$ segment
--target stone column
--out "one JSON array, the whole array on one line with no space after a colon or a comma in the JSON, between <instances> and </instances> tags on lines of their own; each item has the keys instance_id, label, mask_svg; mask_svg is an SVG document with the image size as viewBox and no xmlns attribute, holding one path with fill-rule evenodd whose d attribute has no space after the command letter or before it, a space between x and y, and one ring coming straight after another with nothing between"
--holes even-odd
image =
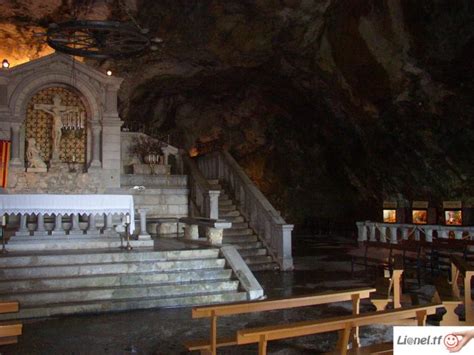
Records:
<instances>
[{"instance_id":1,"label":"stone column","mask_svg":"<svg viewBox=\"0 0 474 355\"><path fill-rule=\"evenodd\" d=\"M70 232L69 230L69 235L83 235L83 232L80 228L79 223L79 215L77 214L72 214L71 216L72 222L72 226Z\"/></svg>"},{"instance_id":2,"label":"stone column","mask_svg":"<svg viewBox=\"0 0 474 355\"><path fill-rule=\"evenodd\" d=\"M45 228L44 223L44 214L40 213L37 216L37 227L35 232L34 233L35 236L43 236L48 235L48 233Z\"/></svg>"},{"instance_id":3,"label":"stone column","mask_svg":"<svg viewBox=\"0 0 474 355\"><path fill-rule=\"evenodd\" d=\"M100 154L100 141L101 129L100 125L96 124L94 124L91 129L92 131L92 159L90 165L91 168L99 168L101 167Z\"/></svg>"},{"instance_id":4,"label":"stone column","mask_svg":"<svg viewBox=\"0 0 474 355\"><path fill-rule=\"evenodd\" d=\"M387 227L385 226L381 226L379 227L380 235L380 241L382 242L386 242L386 233Z\"/></svg>"},{"instance_id":5,"label":"stone column","mask_svg":"<svg viewBox=\"0 0 474 355\"><path fill-rule=\"evenodd\" d=\"M20 159L20 124L18 123L12 123L11 126L12 131L11 134L11 159L12 157L10 164L16 166L22 166L22 163Z\"/></svg>"},{"instance_id":6,"label":"stone column","mask_svg":"<svg viewBox=\"0 0 474 355\"><path fill-rule=\"evenodd\" d=\"M209 192L208 190L209 198L209 218L212 219L218 219L219 207L219 199L220 191L218 190L210 190Z\"/></svg>"},{"instance_id":7,"label":"stone column","mask_svg":"<svg viewBox=\"0 0 474 355\"><path fill-rule=\"evenodd\" d=\"M206 227L206 237L208 241L211 245L222 245L223 237L223 229L212 228L210 227Z\"/></svg>"},{"instance_id":8,"label":"stone column","mask_svg":"<svg viewBox=\"0 0 474 355\"><path fill-rule=\"evenodd\" d=\"M199 226L195 225L186 224L184 228L184 238L187 239L191 240L195 240L199 239L199 232L198 227Z\"/></svg>"},{"instance_id":9,"label":"stone column","mask_svg":"<svg viewBox=\"0 0 474 355\"><path fill-rule=\"evenodd\" d=\"M87 235L94 236L99 236L99 232L96 226L96 215L93 213L92 212L89 216L88 224L88 228L86 232Z\"/></svg>"},{"instance_id":10,"label":"stone column","mask_svg":"<svg viewBox=\"0 0 474 355\"><path fill-rule=\"evenodd\" d=\"M425 238L426 242L432 242L433 240L433 230L430 228L425 228Z\"/></svg>"},{"instance_id":11,"label":"stone column","mask_svg":"<svg viewBox=\"0 0 474 355\"><path fill-rule=\"evenodd\" d=\"M143 209L139 209L140 217L140 233L138 237L140 239L151 239L151 237L149 233L147 232L146 223L146 219L147 209L145 208L141 208Z\"/></svg>"},{"instance_id":12,"label":"stone column","mask_svg":"<svg viewBox=\"0 0 474 355\"><path fill-rule=\"evenodd\" d=\"M55 226L53 232L52 230L52 235L64 235L65 233L65 232L62 226L62 214L57 213L55 217Z\"/></svg>"},{"instance_id":13,"label":"stone column","mask_svg":"<svg viewBox=\"0 0 474 355\"><path fill-rule=\"evenodd\" d=\"M104 233L109 234L113 234L114 231L113 226L113 219L112 221L113 216L112 213L107 213L106 216L106 227L104 231Z\"/></svg>"},{"instance_id":14,"label":"stone column","mask_svg":"<svg viewBox=\"0 0 474 355\"><path fill-rule=\"evenodd\" d=\"M464 230L455 230L454 233L455 235L455 239L460 240L462 239L463 231Z\"/></svg>"},{"instance_id":15,"label":"stone column","mask_svg":"<svg viewBox=\"0 0 474 355\"><path fill-rule=\"evenodd\" d=\"M25 213L24 213L20 215L20 226L19 230L14 234L17 236L29 236L30 234L30 233L27 227L27 216L29 216Z\"/></svg>"},{"instance_id":16,"label":"stone column","mask_svg":"<svg viewBox=\"0 0 474 355\"><path fill-rule=\"evenodd\" d=\"M391 226L390 229L391 238L390 240L391 244L397 244L397 231L398 227L395 226Z\"/></svg>"},{"instance_id":17,"label":"stone column","mask_svg":"<svg viewBox=\"0 0 474 355\"><path fill-rule=\"evenodd\" d=\"M408 227L404 226L403 228L402 226L402 239L404 240L408 240Z\"/></svg>"},{"instance_id":18,"label":"stone column","mask_svg":"<svg viewBox=\"0 0 474 355\"><path fill-rule=\"evenodd\" d=\"M356 223L358 230L358 242L363 242L367 240L367 229L365 223L366 222L356 222Z\"/></svg>"},{"instance_id":19,"label":"stone column","mask_svg":"<svg viewBox=\"0 0 474 355\"><path fill-rule=\"evenodd\" d=\"M371 241L376 241L376 227L375 223L371 223L370 226L370 230L369 228L370 232L369 239Z\"/></svg>"}]
</instances>

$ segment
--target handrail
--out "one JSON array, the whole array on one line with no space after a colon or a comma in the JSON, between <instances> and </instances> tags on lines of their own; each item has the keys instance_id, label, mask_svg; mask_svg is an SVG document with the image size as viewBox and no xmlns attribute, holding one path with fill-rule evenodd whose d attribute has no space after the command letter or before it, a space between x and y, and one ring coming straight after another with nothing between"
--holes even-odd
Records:
<instances>
[{"instance_id":1,"label":"handrail","mask_svg":"<svg viewBox=\"0 0 474 355\"><path fill-rule=\"evenodd\" d=\"M183 154L183 163L185 171L188 176L188 181L190 189L190 201L192 205L194 203L197 208L196 212L193 207L191 211L190 210L190 215L193 216L197 215L200 216L206 216L206 209L205 205L206 197L210 189L210 185L199 170L196 164L187 154Z\"/></svg>"},{"instance_id":2,"label":"handrail","mask_svg":"<svg viewBox=\"0 0 474 355\"><path fill-rule=\"evenodd\" d=\"M207 179L218 179L229 186L237 204L239 211L247 220L250 226L256 233L260 237L262 242L268 247L270 254L275 255L276 259L282 270L290 270L294 267L291 252L291 233L293 229L293 225L287 224L280 214L271 204L228 152L227 151L210 153L196 158L200 170Z\"/></svg>"}]
</instances>

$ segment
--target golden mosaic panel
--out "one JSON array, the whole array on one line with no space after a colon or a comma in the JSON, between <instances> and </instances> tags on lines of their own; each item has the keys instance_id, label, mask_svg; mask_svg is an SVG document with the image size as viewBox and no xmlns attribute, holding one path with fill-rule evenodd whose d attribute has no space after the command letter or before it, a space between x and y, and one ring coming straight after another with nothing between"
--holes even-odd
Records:
<instances>
[{"instance_id":1,"label":"golden mosaic panel","mask_svg":"<svg viewBox=\"0 0 474 355\"><path fill-rule=\"evenodd\" d=\"M33 96L28 105L26 116L26 139L35 137L37 146L44 161L46 162L50 161L52 153L52 133L53 119L52 115L45 112L34 108L34 104L44 104L53 105L53 96L58 95L61 99L61 105L78 107L80 113L86 114L85 108L79 96L75 93L63 87L52 87L41 90ZM71 162L74 160L78 163L86 163L87 141L87 118L84 127L86 128L78 130L62 129L62 134L60 144L60 160L63 162Z\"/></svg>"}]
</instances>

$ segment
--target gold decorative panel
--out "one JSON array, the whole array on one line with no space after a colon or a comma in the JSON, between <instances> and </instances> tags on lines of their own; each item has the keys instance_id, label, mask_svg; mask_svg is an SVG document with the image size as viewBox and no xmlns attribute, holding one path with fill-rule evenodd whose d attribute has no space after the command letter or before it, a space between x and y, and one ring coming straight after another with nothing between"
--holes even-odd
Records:
<instances>
[{"instance_id":1,"label":"gold decorative panel","mask_svg":"<svg viewBox=\"0 0 474 355\"><path fill-rule=\"evenodd\" d=\"M51 160L53 139L52 137L53 121L53 115L40 109L35 108L35 104L53 105L53 97L59 96L62 106L74 107L79 116L86 117L86 110L79 96L75 93L63 87L52 87L41 90L33 96L28 105L26 121L26 141L29 138L35 138L37 147L43 160L47 162ZM87 141L87 118L83 123L84 129L69 129L63 126L60 143L59 154L59 158L61 162L69 162L86 163Z\"/></svg>"}]
</instances>

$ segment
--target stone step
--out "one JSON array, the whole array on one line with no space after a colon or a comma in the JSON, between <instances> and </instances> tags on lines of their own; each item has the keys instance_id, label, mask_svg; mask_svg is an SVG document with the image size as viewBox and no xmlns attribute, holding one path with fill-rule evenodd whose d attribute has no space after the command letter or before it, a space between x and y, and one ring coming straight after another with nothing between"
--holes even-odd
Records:
<instances>
[{"instance_id":1,"label":"stone step","mask_svg":"<svg viewBox=\"0 0 474 355\"><path fill-rule=\"evenodd\" d=\"M259 255L257 256L251 256L243 258L248 265L260 264L267 263L272 263L273 261L272 257L268 255L261 256Z\"/></svg>"},{"instance_id":2,"label":"stone step","mask_svg":"<svg viewBox=\"0 0 474 355\"><path fill-rule=\"evenodd\" d=\"M243 257L258 256L266 256L267 254L267 250L264 248L253 248L251 249L238 249L239 254Z\"/></svg>"},{"instance_id":3,"label":"stone step","mask_svg":"<svg viewBox=\"0 0 474 355\"><path fill-rule=\"evenodd\" d=\"M41 239L25 242L27 241L17 240L22 238L20 237L14 237L9 242L6 247L8 251L34 251L69 250L92 249L118 249L122 244L120 240L116 240L113 238L106 238L102 237L96 238L92 238L88 237L87 243L80 239L73 239L53 240ZM153 247L154 243L152 239L148 240L129 240L133 248L146 248Z\"/></svg>"},{"instance_id":4,"label":"stone step","mask_svg":"<svg viewBox=\"0 0 474 355\"><path fill-rule=\"evenodd\" d=\"M232 223L232 229L249 228L249 226L247 222L235 222L237 223Z\"/></svg>"},{"instance_id":5,"label":"stone step","mask_svg":"<svg viewBox=\"0 0 474 355\"><path fill-rule=\"evenodd\" d=\"M219 205L219 214L236 210L236 206L234 205Z\"/></svg>"},{"instance_id":6,"label":"stone step","mask_svg":"<svg viewBox=\"0 0 474 355\"><path fill-rule=\"evenodd\" d=\"M132 286L140 286L144 284L151 285L188 282L199 282L205 280L230 280L233 271L229 269L205 269L201 270L189 270L185 272L176 271L164 272L151 272L143 273L139 272L130 274L109 274L85 276L75 275L77 276L50 278L0 281L0 299L4 293L36 291L58 290L103 287Z\"/></svg>"},{"instance_id":7,"label":"stone step","mask_svg":"<svg viewBox=\"0 0 474 355\"><path fill-rule=\"evenodd\" d=\"M253 234L254 235L240 235L224 236L223 239L223 243L231 244L236 243L242 243L253 242L257 242L258 240L257 236ZM0 274L1 276L1 272Z\"/></svg>"},{"instance_id":8,"label":"stone step","mask_svg":"<svg viewBox=\"0 0 474 355\"><path fill-rule=\"evenodd\" d=\"M241 216L219 216L219 218L224 219L227 221L234 223L242 223L244 222L244 218Z\"/></svg>"},{"instance_id":9,"label":"stone step","mask_svg":"<svg viewBox=\"0 0 474 355\"><path fill-rule=\"evenodd\" d=\"M161 272L183 270L223 268L225 264L225 259L190 259L192 260L160 261L144 261L128 262L110 263L88 264L64 265L25 267L8 267L0 269L0 279L4 280L19 279L25 279L55 277L65 277L79 275L124 274L122 273L145 272Z\"/></svg>"},{"instance_id":10,"label":"stone step","mask_svg":"<svg viewBox=\"0 0 474 355\"><path fill-rule=\"evenodd\" d=\"M222 200L227 200L229 199L229 195L223 191L222 190L219 196L219 201Z\"/></svg>"},{"instance_id":11,"label":"stone step","mask_svg":"<svg viewBox=\"0 0 474 355\"><path fill-rule=\"evenodd\" d=\"M228 243L235 247L238 250L253 249L257 249L262 247L263 246L261 242L243 242L241 243Z\"/></svg>"},{"instance_id":12,"label":"stone step","mask_svg":"<svg viewBox=\"0 0 474 355\"><path fill-rule=\"evenodd\" d=\"M236 210L234 211L232 211L219 213L219 217L221 218L225 218L227 219L229 217L236 217L240 216L240 212ZM243 219L242 220L243 222Z\"/></svg>"},{"instance_id":13,"label":"stone step","mask_svg":"<svg viewBox=\"0 0 474 355\"><path fill-rule=\"evenodd\" d=\"M207 179L207 182L211 185L219 185L220 183L219 179Z\"/></svg>"},{"instance_id":14,"label":"stone step","mask_svg":"<svg viewBox=\"0 0 474 355\"><path fill-rule=\"evenodd\" d=\"M94 314L103 312L158 308L166 307L187 306L194 306L221 303L243 302L247 300L247 296L246 292L213 292L205 294L201 294L163 298L152 297L115 300L86 301L82 302L74 302L50 305L40 305L36 307L21 307L19 313L12 313L0 314L0 320L19 319L55 316L67 314L90 313Z\"/></svg>"},{"instance_id":15,"label":"stone step","mask_svg":"<svg viewBox=\"0 0 474 355\"><path fill-rule=\"evenodd\" d=\"M252 229L248 228L233 228L229 229L225 229L223 233L224 237L229 236L236 236L234 235L241 236L251 235L254 233Z\"/></svg>"},{"instance_id":16,"label":"stone step","mask_svg":"<svg viewBox=\"0 0 474 355\"><path fill-rule=\"evenodd\" d=\"M232 200L222 200L224 201L219 201L219 207L229 206L233 206L234 204Z\"/></svg>"},{"instance_id":17,"label":"stone step","mask_svg":"<svg viewBox=\"0 0 474 355\"><path fill-rule=\"evenodd\" d=\"M279 265L273 262L272 263L268 263L254 264L249 265L250 270L253 271L274 271L279 269Z\"/></svg>"},{"instance_id":18,"label":"stone step","mask_svg":"<svg viewBox=\"0 0 474 355\"><path fill-rule=\"evenodd\" d=\"M143 261L178 260L189 259L218 258L218 249L192 249L190 250L154 251L133 251L129 252L113 251L92 251L88 253L84 253L84 251L73 253L61 252L60 254L56 253L49 253L41 252L28 255L16 255L11 253L6 255L0 259L0 267L15 267L52 265L68 265L77 264L122 262Z\"/></svg>"},{"instance_id":19,"label":"stone step","mask_svg":"<svg viewBox=\"0 0 474 355\"><path fill-rule=\"evenodd\" d=\"M174 297L179 295L200 294L208 292L216 292L237 291L239 281L229 280L224 281L201 281L189 283L162 285L150 285L144 284L139 287L131 286L105 287L65 290L56 290L25 292L16 292L13 294L2 294L2 300L16 300L24 307L67 302L77 302L77 300L84 300L93 301L115 299L113 300L146 297Z\"/></svg>"}]
</instances>

